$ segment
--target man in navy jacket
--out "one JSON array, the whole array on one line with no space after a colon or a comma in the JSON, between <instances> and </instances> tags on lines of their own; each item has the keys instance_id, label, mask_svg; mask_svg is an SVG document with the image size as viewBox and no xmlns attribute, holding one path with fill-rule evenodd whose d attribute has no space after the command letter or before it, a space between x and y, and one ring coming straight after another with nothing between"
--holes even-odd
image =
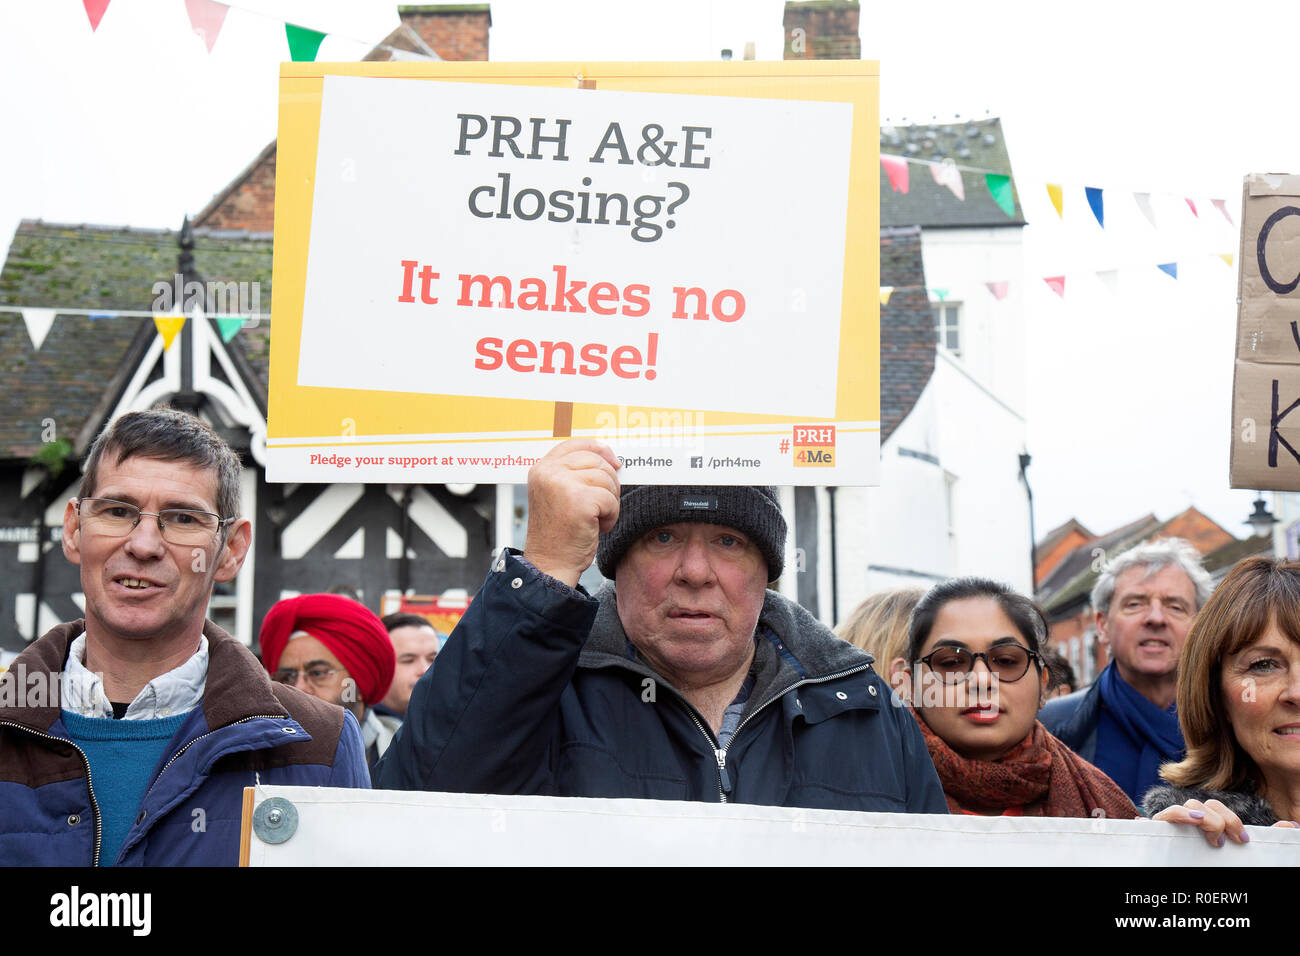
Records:
<instances>
[{"instance_id":1,"label":"man in navy jacket","mask_svg":"<svg viewBox=\"0 0 1300 956\"><path fill-rule=\"evenodd\" d=\"M271 681L248 649L204 618L215 582L234 579L248 551L252 525L239 515L239 459L211 429L194 417L164 409L122 415L97 439L89 454L78 498L66 506L63 533L64 556L80 567L86 619L57 626L18 656L0 683L0 865L233 865L238 863L242 789L255 783L366 788L369 781L356 719L338 708Z\"/></svg>"},{"instance_id":2,"label":"man in navy jacket","mask_svg":"<svg viewBox=\"0 0 1300 956\"><path fill-rule=\"evenodd\" d=\"M946 813L944 797L919 730L862 653L834 635L803 609L765 586L781 574L786 530L773 488L619 486L617 459L607 446L588 438L559 443L529 475L529 524L525 551L503 553L439 656L438 663L416 686L402 729L374 773L376 787L493 793L698 800L854 810ZM594 558L613 583L591 598L577 583Z\"/></svg>"}]
</instances>

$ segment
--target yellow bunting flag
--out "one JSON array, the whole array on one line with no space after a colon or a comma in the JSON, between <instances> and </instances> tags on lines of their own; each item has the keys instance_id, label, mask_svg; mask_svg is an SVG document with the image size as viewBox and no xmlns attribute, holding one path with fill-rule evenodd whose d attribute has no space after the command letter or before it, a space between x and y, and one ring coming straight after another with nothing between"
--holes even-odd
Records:
<instances>
[{"instance_id":1,"label":"yellow bunting flag","mask_svg":"<svg viewBox=\"0 0 1300 956\"><path fill-rule=\"evenodd\" d=\"M164 351L169 349L176 336L181 330L186 319L185 315L155 315L154 320L158 333L163 337Z\"/></svg>"},{"instance_id":2,"label":"yellow bunting flag","mask_svg":"<svg viewBox=\"0 0 1300 956\"><path fill-rule=\"evenodd\" d=\"M1232 267L1234 260L1234 253L1223 253L1217 255L1230 267Z\"/></svg>"},{"instance_id":3,"label":"yellow bunting flag","mask_svg":"<svg viewBox=\"0 0 1300 956\"><path fill-rule=\"evenodd\" d=\"M891 296L894 290L894 286L881 286L879 289L880 304L882 307L887 306Z\"/></svg>"},{"instance_id":4,"label":"yellow bunting flag","mask_svg":"<svg viewBox=\"0 0 1300 956\"><path fill-rule=\"evenodd\" d=\"M1052 204L1058 214L1058 217L1063 218L1063 198L1062 185L1049 183L1046 186Z\"/></svg>"}]
</instances>

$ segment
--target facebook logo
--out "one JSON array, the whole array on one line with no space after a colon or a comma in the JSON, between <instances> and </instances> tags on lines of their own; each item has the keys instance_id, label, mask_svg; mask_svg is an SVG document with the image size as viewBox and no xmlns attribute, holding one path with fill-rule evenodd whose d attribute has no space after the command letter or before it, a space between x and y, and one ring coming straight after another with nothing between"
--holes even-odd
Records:
<instances>
[{"instance_id":1,"label":"facebook logo","mask_svg":"<svg viewBox=\"0 0 1300 956\"><path fill-rule=\"evenodd\" d=\"M703 468L703 456L692 456L690 459L690 468Z\"/></svg>"}]
</instances>

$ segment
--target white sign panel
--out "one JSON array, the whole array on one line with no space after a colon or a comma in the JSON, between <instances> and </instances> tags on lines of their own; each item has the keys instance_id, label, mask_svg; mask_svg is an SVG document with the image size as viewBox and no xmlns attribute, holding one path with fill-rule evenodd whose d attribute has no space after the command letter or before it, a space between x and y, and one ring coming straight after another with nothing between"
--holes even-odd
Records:
<instances>
[{"instance_id":1,"label":"white sign panel","mask_svg":"<svg viewBox=\"0 0 1300 956\"><path fill-rule=\"evenodd\" d=\"M847 103L511 86L326 75L324 80L297 383L307 386L825 417L835 415L852 111Z\"/></svg>"}]
</instances>

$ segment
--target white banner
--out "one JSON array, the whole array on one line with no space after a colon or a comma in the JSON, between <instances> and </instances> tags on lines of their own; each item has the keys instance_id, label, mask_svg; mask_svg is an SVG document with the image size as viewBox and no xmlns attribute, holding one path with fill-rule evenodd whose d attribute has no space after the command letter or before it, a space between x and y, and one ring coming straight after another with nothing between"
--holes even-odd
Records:
<instances>
[{"instance_id":1,"label":"white banner","mask_svg":"<svg viewBox=\"0 0 1300 956\"><path fill-rule=\"evenodd\" d=\"M244 862L252 866L452 865L680 866L684 865L925 866L1300 866L1300 830L1250 827L1250 843L1213 848L1191 827L1144 820L984 817L873 813L665 801L561 798L259 786L245 791Z\"/></svg>"}]
</instances>

